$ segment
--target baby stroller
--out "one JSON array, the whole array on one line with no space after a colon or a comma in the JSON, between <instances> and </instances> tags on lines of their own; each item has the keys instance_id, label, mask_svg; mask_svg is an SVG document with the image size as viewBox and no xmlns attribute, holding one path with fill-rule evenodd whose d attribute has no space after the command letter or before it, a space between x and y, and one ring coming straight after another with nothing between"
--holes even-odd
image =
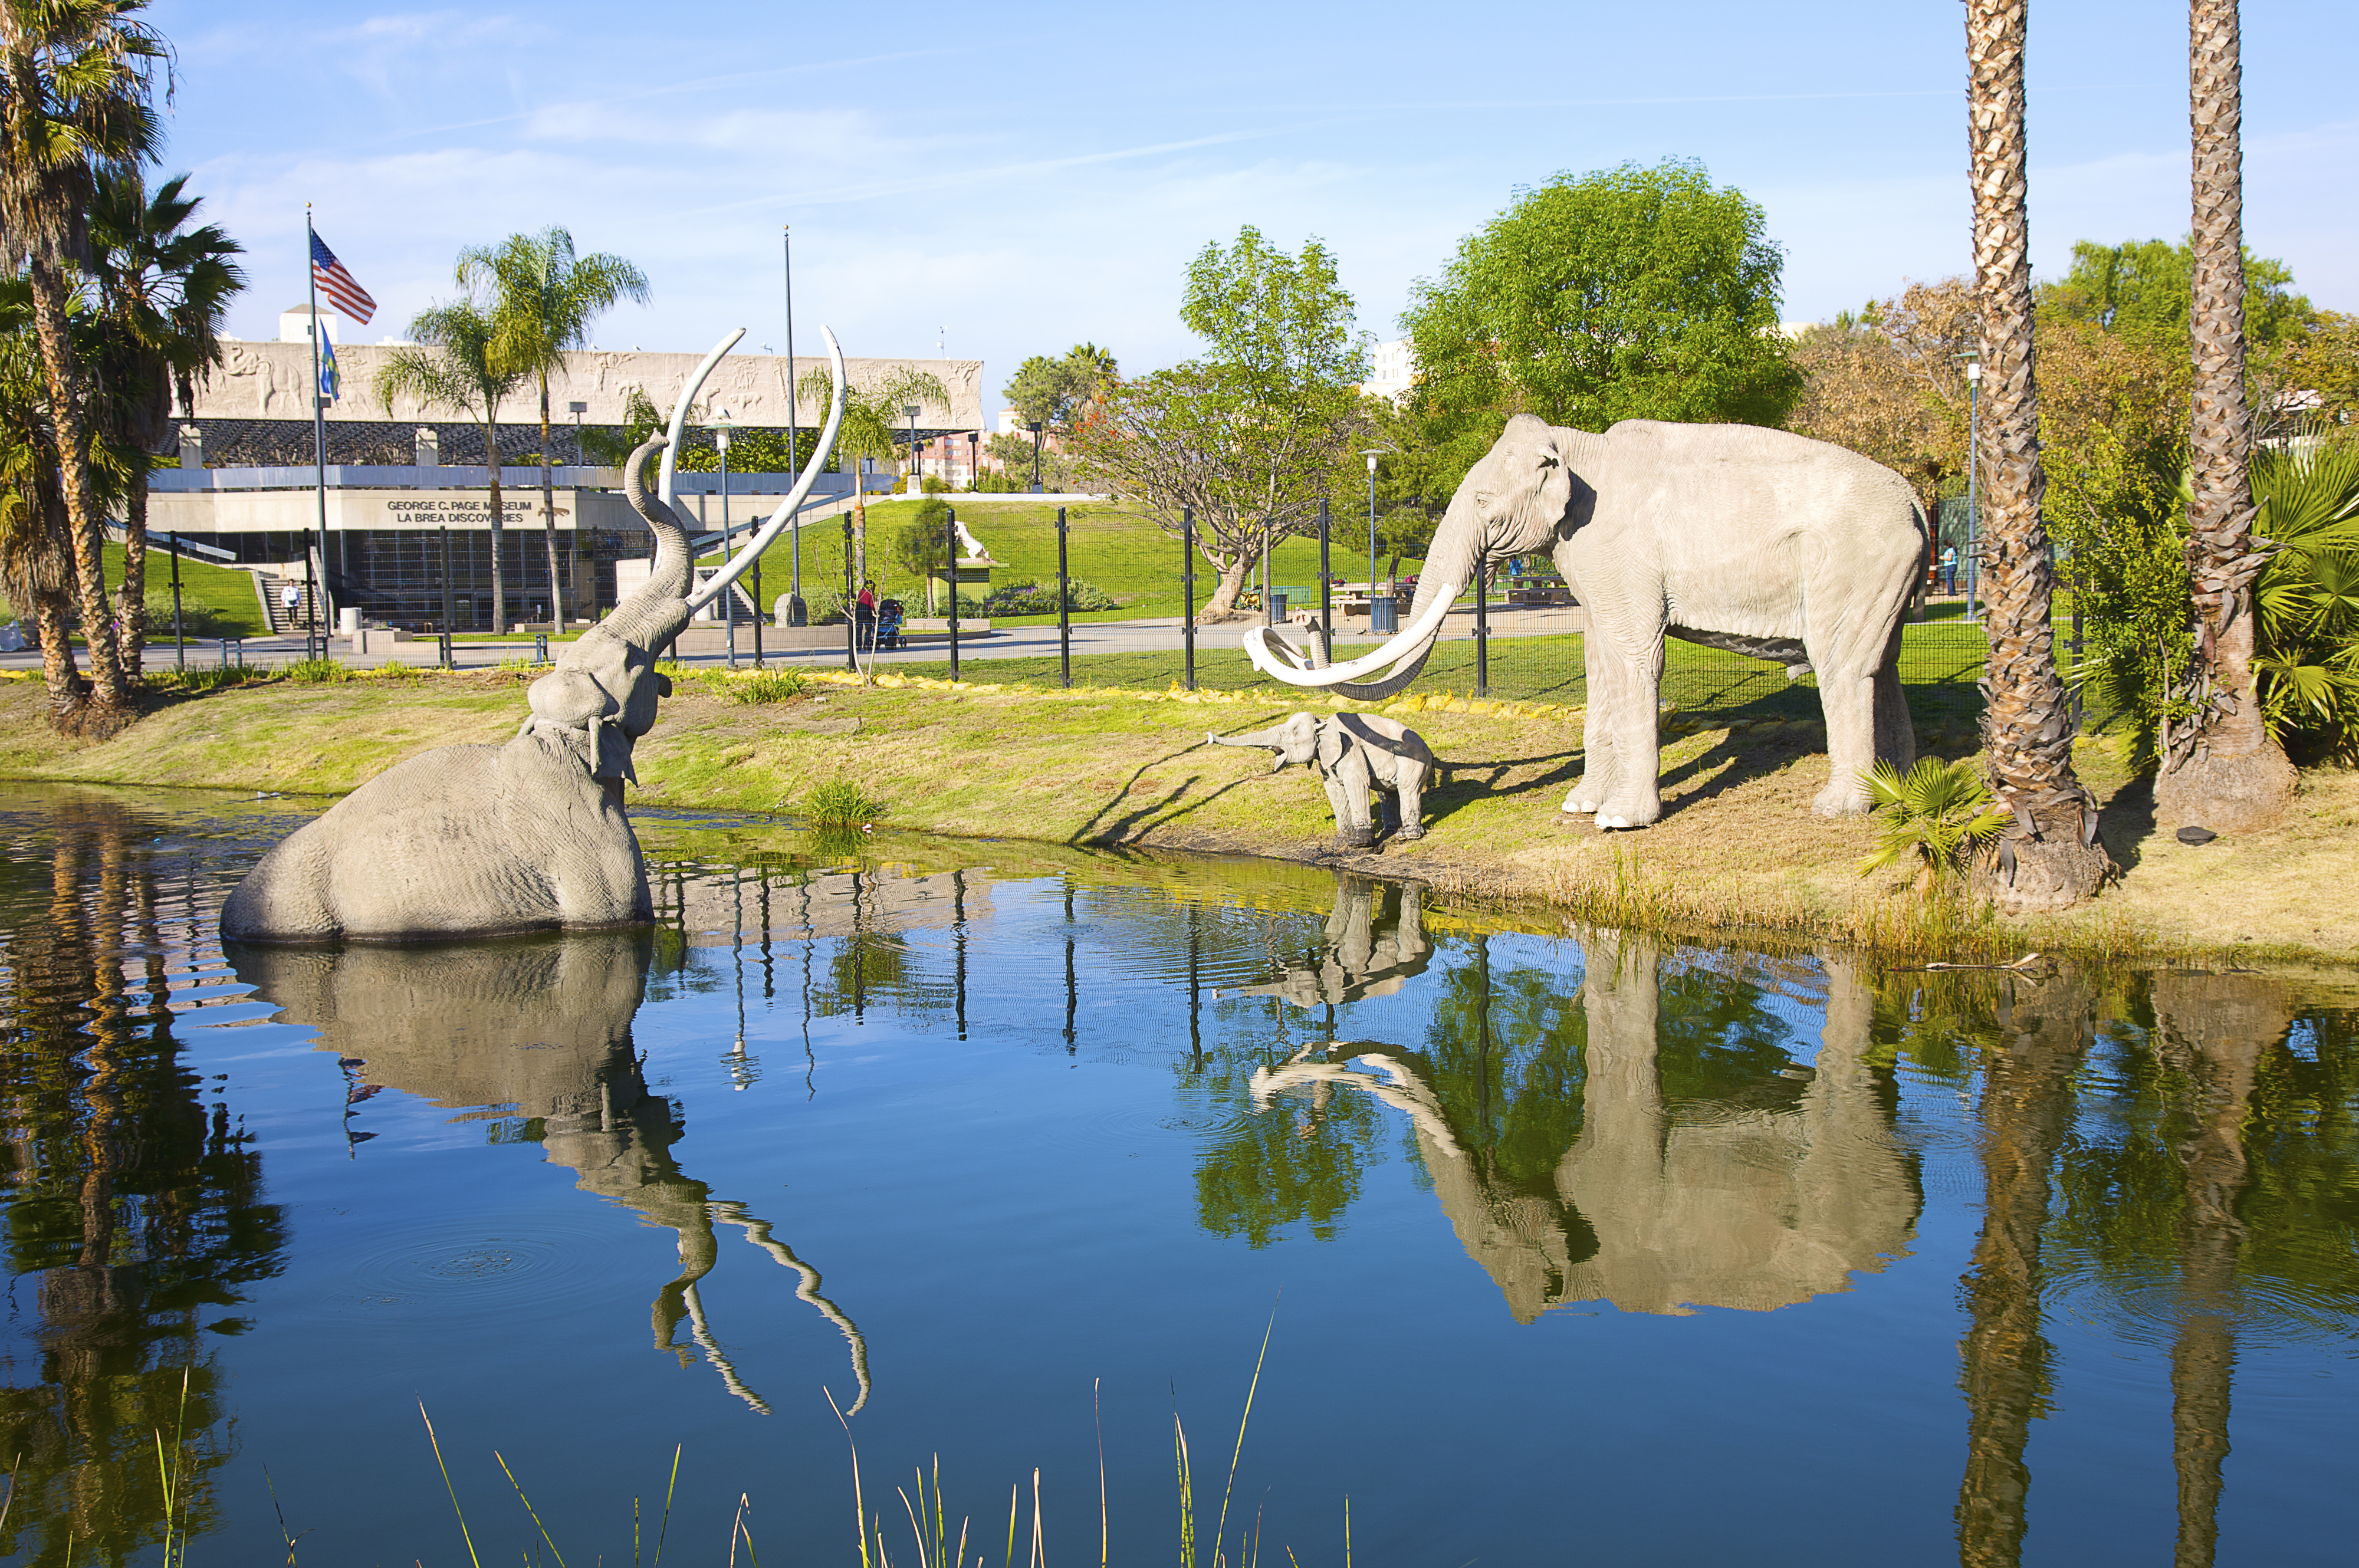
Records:
<instances>
[{"instance_id":1,"label":"baby stroller","mask_svg":"<svg viewBox=\"0 0 2359 1568\"><path fill-rule=\"evenodd\" d=\"M901 631L905 615L905 606L899 599L886 598L878 604L875 624L873 647L886 650L898 650L902 646Z\"/></svg>"}]
</instances>

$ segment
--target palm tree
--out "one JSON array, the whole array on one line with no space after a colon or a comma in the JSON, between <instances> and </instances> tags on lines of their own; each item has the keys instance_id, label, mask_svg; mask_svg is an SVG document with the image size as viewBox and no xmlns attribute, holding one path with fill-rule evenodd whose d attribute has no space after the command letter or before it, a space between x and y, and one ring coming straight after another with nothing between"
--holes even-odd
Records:
<instances>
[{"instance_id":1,"label":"palm tree","mask_svg":"<svg viewBox=\"0 0 2359 1568\"><path fill-rule=\"evenodd\" d=\"M503 631L507 625L500 548L503 524L500 455L497 441L497 405L525 379L525 370L509 363L498 349L498 327L491 311L471 299L434 307L413 318L408 331L417 344L394 349L375 377L374 391L389 415L396 398L406 397L474 417L483 424L488 479L494 627Z\"/></svg>"},{"instance_id":2,"label":"palm tree","mask_svg":"<svg viewBox=\"0 0 2359 1568\"><path fill-rule=\"evenodd\" d=\"M125 568L117 595L116 626L119 657L128 678L140 671L146 630L145 550L151 456L170 431L174 404L191 409L196 387L223 359L221 332L231 298L245 287L244 274L230 259L245 248L214 224L186 229L201 199L183 194L188 175L174 176L148 197L136 172L103 172L95 182L92 212L90 273L93 281L104 397L92 406L93 419L129 460L125 497Z\"/></svg>"},{"instance_id":3,"label":"palm tree","mask_svg":"<svg viewBox=\"0 0 2359 1568\"><path fill-rule=\"evenodd\" d=\"M90 426L85 407L92 377L73 353L69 318L77 265L87 253L87 219L93 181L102 170L129 171L154 154L162 135L152 100L155 74L168 49L158 35L134 17L147 0L0 0L0 241L24 258L57 455L60 486L71 541L76 593L94 679L92 704L107 727L127 714L131 697L111 625L102 552L103 513L92 484Z\"/></svg>"},{"instance_id":4,"label":"palm tree","mask_svg":"<svg viewBox=\"0 0 2359 1568\"><path fill-rule=\"evenodd\" d=\"M537 235L513 234L495 248L473 247L462 251L457 268L462 285L489 285L500 358L537 381L539 399L541 477L545 540L550 583L552 618L561 626L568 615L559 573L550 461L550 373L563 371L565 352L587 346L589 326L596 316L625 299L644 304L652 297L648 282L639 268L622 257L603 253L577 258L570 232L553 225Z\"/></svg>"},{"instance_id":5,"label":"palm tree","mask_svg":"<svg viewBox=\"0 0 2359 1568\"><path fill-rule=\"evenodd\" d=\"M1976 887L2010 911L2064 909L2095 895L2110 866L2095 839L2095 806L2072 768L2075 725L2053 655L2049 547L2040 511L2044 484L2039 457L2025 174L2024 58L2027 0L1967 0L1969 114L1976 293L1981 317L1980 363L1985 389L1982 457L1989 644L1984 733L1999 801L2015 821L1992 855L1977 864Z\"/></svg>"},{"instance_id":6,"label":"palm tree","mask_svg":"<svg viewBox=\"0 0 2359 1568\"><path fill-rule=\"evenodd\" d=\"M2248 469L2253 432L2245 384L2244 267L2241 218L2240 41L2237 0L2190 0L2190 116L2192 124L2192 411L2188 543L2195 657L2179 694L2192 709L2185 722L2173 724L2155 791L2158 824L2166 827L2198 824L2230 833L2270 826L2282 817L2293 796L2296 770L2267 732L2255 676L2255 583L2268 556L2267 542L2253 538L2254 503Z\"/></svg>"},{"instance_id":7,"label":"palm tree","mask_svg":"<svg viewBox=\"0 0 2359 1568\"><path fill-rule=\"evenodd\" d=\"M73 567L71 545L57 477L59 472L39 351L32 334L28 288L21 278L0 282L0 591L38 636L53 713L68 722L89 695L71 648Z\"/></svg>"},{"instance_id":8,"label":"palm tree","mask_svg":"<svg viewBox=\"0 0 2359 1568\"><path fill-rule=\"evenodd\" d=\"M949 395L941 380L929 374L903 365L873 388L848 387L836 441L836 460L850 464L853 472L853 503L858 523L853 572L856 582L866 582L868 528L864 492L858 482L857 464L861 458L890 459L897 454L907 431L902 410L908 404L928 402L947 406ZM825 407L831 403L834 392L832 369L824 365L807 373L798 387L799 396ZM913 451L911 477L917 474Z\"/></svg>"}]
</instances>

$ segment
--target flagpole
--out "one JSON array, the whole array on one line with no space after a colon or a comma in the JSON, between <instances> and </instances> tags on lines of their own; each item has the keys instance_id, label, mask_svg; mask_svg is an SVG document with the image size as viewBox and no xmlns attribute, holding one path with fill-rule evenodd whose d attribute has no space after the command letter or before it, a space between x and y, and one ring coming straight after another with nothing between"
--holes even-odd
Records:
<instances>
[{"instance_id":1,"label":"flagpole","mask_svg":"<svg viewBox=\"0 0 2359 1568\"><path fill-rule=\"evenodd\" d=\"M784 266L787 356L788 360L788 409L789 420L789 472L799 472L804 462L799 449L798 408L799 390L795 383L796 362L792 320L790 225L782 225L782 258ZM791 604L798 612L802 609L799 545L800 518L797 517L789 523L792 570Z\"/></svg>"},{"instance_id":2,"label":"flagpole","mask_svg":"<svg viewBox=\"0 0 2359 1568\"><path fill-rule=\"evenodd\" d=\"M320 657L325 657L324 580L326 557L327 508L326 505L324 408L321 377L321 343L323 329L319 314L311 205L307 202L304 261L308 286L312 372L310 385L314 418L317 516L316 539L307 565L308 606L312 616L321 624ZM306 626L306 657L312 657L311 629Z\"/></svg>"}]
</instances>

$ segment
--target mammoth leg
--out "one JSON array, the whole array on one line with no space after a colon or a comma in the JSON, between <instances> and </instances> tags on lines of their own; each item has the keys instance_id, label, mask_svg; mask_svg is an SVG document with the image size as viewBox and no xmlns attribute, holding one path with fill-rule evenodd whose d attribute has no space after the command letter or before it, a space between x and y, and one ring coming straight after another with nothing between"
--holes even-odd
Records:
<instances>
[{"instance_id":1,"label":"mammoth leg","mask_svg":"<svg viewBox=\"0 0 2359 1568\"><path fill-rule=\"evenodd\" d=\"M1586 710L1583 738L1583 773L1566 798L1561 810L1571 813L1593 814L1613 790L1615 769L1613 719L1608 695L1610 681L1603 670L1603 640L1593 627L1583 637Z\"/></svg>"},{"instance_id":2,"label":"mammoth leg","mask_svg":"<svg viewBox=\"0 0 2359 1568\"><path fill-rule=\"evenodd\" d=\"M1405 840L1420 839L1424 834L1421 820L1421 797L1427 768L1422 763L1405 760L1397 768L1395 784L1399 821L1397 837Z\"/></svg>"},{"instance_id":3,"label":"mammoth leg","mask_svg":"<svg viewBox=\"0 0 2359 1568\"><path fill-rule=\"evenodd\" d=\"M1825 570L1810 583L1804 644L1820 682L1830 762L1830 781L1813 802L1821 816L1866 812L1872 801L1865 779L1879 754L1880 731L1887 723L1906 726L1906 708L1898 690L1897 665L1902 616L1915 560L1897 557L1882 571L1875 561L1848 563L1843 579ZM1888 667L1890 697L1885 696Z\"/></svg>"},{"instance_id":4,"label":"mammoth leg","mask_svg":"<svg viewBox=\"0 0 2359 1568\"><path fill-rule=\"evenodd\" d=\"M1665 635L1660 606L1656 606L1654 625L1644 629L1625 626L1624 636L1600 626L1600 618L1593 612L1591 637L1601 644L1591 691L1593 713L1602 684L1605 697L1613 759L1612 787L1595 805L1595 824L1600 830L1642 827L1659 820L1659 693L1665 659Z\"/></svg>"},{"instance_id":5,"label":"mammoth leg","mask_svg":"<svg viewBox=\"0 0 2359 1568\"><path fill-rule=\"evenodd\" d=\"M1890 762L1896 769L1905 774L1916 761L1916 740L1905 692L1898 672L1906 622L1896 622L1875 681L1875 756L1879 760Z\"/></svg>"},{"instance_id":6,"label":"mammoth leg","mask_svg":"<svg viewBox=\"0 0 2359 1568\"><path fill-rule=\"evenodd\" d=\"M1338 846L1363 849L1373 844L1374 834L1370 818L1368 780L1365 766L1353 766L1350 759L1343 767L1326 773L1326 789L1335 818Z\"/></svg>"}]
</instances>

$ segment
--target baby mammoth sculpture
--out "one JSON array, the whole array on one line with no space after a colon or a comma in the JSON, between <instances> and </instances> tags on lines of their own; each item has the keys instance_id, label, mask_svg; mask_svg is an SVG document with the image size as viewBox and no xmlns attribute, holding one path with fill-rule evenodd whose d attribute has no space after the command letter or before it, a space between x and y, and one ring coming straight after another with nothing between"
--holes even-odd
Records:
<instances>
[{"instance_id":1,"label":"baby mammoth sculpture","mask_svg":"<svg viewBox=\"0 0 2359 1568\"><path fill-rule=\"evenodd\" d=\"M653 907L638 845L623 808L622 784L634 780L633 744L652 727L670 681L653 668L656 653L689 623L691 567L686 532L675 512L643 487L646 461L666 443L657 438L633 452L624 475L629 502L655 533L658 548L648 580L558 657L555 668L527 690L530 715L507 744L443 746L407 759L373 779L268 852L224 903L223 935L254 942L405 941L548 929L612 926L650 921Z\"/></svg>"},{"instance_id":2,"label":"baby mammoth sculpture","mask_svg":"<svg viewBox=\"0 0 2359 1568\"><path fill-rule=\"evenodd\" d=\"M1872 804L1862 779L1880 758L1904 770L1914 761L1914 739L1897 673L1903 617L1926 557L1928 533L1921 506L1900 475L1847 450L1780 431L1744 426L1625 421L1598 435L1517 415L1461 484L1428 551L1408 628L1371 655L1343 664L1313 669L1256 628L1245 640L1256 666L1278 681L1372 701L1402 690L1420 672L1452 603L1485 562L1548 550L1587 611L1584 773L1563 801L1566 813L1592 814L1599 829L1643 827L1660 818L1658 702L1667 637L1777 661L1819 677L1832 778L1813 803L1821 815L1863 812Z\"/></svg>"},{"instance_id":3,"label":"baby mammoth sculpture","mask_svg":"<svg viewBox=\"0 0 2359 1568\"><path fill-rule=\"evenodd\" d=\"M1396 721L1379 715L1347 712L1319 717L1299 712L1277 726L1234 738L1207 734L1208 744L1267 748L1275 754L1271 772L1316 760L1334 813L1339 848L1364 848L1373 844L1379 828L1377 796L1389 791L1397 800L1397 839L1413 841L1425 835L1420 820L1422 793L1435 779L1437 762L1422 738Z\"/></svg>"}]
</instances>

